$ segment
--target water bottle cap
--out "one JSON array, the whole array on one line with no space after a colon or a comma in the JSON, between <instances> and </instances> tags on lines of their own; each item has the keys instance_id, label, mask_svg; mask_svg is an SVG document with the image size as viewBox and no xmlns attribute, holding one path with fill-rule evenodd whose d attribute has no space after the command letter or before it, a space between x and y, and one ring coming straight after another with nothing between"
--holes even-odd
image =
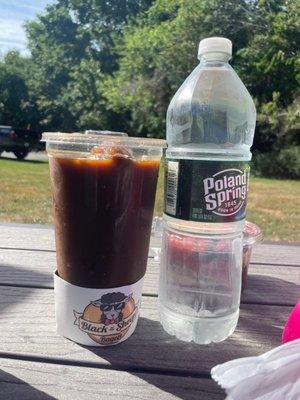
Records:
<instances>
[{"instance_id":1,"label":"water bottle cap","mask_svg":"<svg viewBox=\"0 0 300 400\"><path fill-rule=\"evenodd\" d=\"M210 53L223 53L227 54L231 56L232 54L232 43L229 39L221 37L209 37L211 38L206 38L200 41L199 46L198 54L198 58L200 58L203 54Z\"/></svg>"}]
</instances>

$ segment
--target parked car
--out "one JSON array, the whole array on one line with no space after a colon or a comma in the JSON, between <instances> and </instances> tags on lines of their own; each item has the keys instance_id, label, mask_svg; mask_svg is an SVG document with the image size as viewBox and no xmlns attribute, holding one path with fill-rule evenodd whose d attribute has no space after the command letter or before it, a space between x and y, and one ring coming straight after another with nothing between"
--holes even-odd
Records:
<instances>
[{"instance_id":1,"label":"parked car","mask_svg":"<svg viewBox=\"0 0 300 400\"><path fill-rule=\"evenodd\" d=\"M33 131L29 129L25 130L19 129L15 129L11 126L0 125L0 156L3 151L9 152L13 152L18 159L23 159L27 156L30 151L37 151L44 150L44 144L40 142L41 136L40 132Z\"/></svg>"}]
</instances>

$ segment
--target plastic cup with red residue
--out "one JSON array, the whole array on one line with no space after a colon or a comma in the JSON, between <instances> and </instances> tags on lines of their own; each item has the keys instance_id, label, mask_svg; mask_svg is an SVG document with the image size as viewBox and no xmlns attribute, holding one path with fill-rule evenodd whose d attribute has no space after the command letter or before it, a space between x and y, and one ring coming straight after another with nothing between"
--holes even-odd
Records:
<instances>
[{"instance_id":1,"label":"plastic cup with red residue","mask_svg":"<svg viewBox=\"0 0 300 400\"><path fill-rule=\"evenodd\" d=\"M242 290L244 290L246 283L252 250L253 246L263 240L263 234L261 228L252 222L246 221L243 233L244 233L243 242L243 253L242 276ZM150 249L150 256L154 256L153 257L155 261L160 261L161 248L162 228L162 218L155 217L153 222L152 229L152 245Z\"/></svg>"},{"instance_id":2,"label":"plastic cup with red residue","mask_svg":"<svg viewBox=\"0 0 300 400\"><path fill-rule=\"evenodd\" d=\"M248 272L253 245L263 240L263 233L259 226L246 220L243 232L244 235L243 240L243 253L242 276L242 291L245 289Z\"/></svg>"}]
</instances>

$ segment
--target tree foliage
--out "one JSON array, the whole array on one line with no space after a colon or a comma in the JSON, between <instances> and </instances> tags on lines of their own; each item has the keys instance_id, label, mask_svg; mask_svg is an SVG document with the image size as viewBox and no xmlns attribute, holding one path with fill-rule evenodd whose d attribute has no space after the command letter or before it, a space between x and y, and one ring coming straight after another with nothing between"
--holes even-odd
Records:
<instances>
[{"instance_id":1,"label":"tree foliage","mask_svg":"<svg viewBox=\"0 0 300 400\"><path fill-rule=\"evenodd\" d=\"M296 120L292 123L289 112L292 103L294 111L299 105L297 91L300 79L299 69L300 65L299 54L300 36L300 12L296 1L257 1L230 0L225 2L218 0L177 0L170 2L166 0L157 0L137 26L129 25L118 46L120 56L119 69L112 77L108 78L105 94L113 109L120 111L126 110L131 112L130 127L133 131L144 133L149 132L157 136L164 135L165 115L167 105L176 90L196 64L197 45L202 37L220 35L230 38L234 44L234 52L233 65L255 98L259 115L257 140L256 147L264 149L280 135L278 145L282 145L281 135L289 139L297 124ZM275 132L280 125L280 132Z\"/></svg>"},{"instance_id":2,"label":"tree foliage","mask_svg":"<svg viewBox=\"0 0 300 400\"><path fill-rule=\"evenodd\" d=\"M43 130L81 130L94 128L124 130L134 135L164 137L166 109L174 93L197 63L197 45L202 38L215 35L229 37L234 43L233 65L255 99L258 112L258 123L254 149L278 151L283 147L299 144L300 114L299 106L300 56L300 10L298 0L85 0L57 0L32 22L26 24L31 58L25 58L14 52L8 53L0 63L0 123L23 126L29 123Z\"/></svg>"},{"instance_id":3,"label":"tree foliage","mask_svg":"<svg viewBox=\"0 0 300 400\"><path fill-rule=\"evenodd\" d=\"M41 114L41 124L45 129L69 131L95 127L107 127L112 121L112 128L115 129L120 127L114 112L109 111L102 96L102 83L106 74L110 74L116 69L118 57L114 49L113 36L122 34L123 28L126 23L151 3L149 0L128 0L108 1L90 0L86 1L78 0L59 0L58 2L48 6L45 14L39 16L37 20L28 24L27 29L29 40L29 46L33 63L31 87L38 99L38 107Z\"/></svg>"},{"instance_id":4,"label":"tree foliage","mask_svg":"<svg viewBox=\"0 0 300 400\"><path fill-rule=\"evenodd\" d=\"M164 131L166 108L172 96L185 78L197 64L197 48L200 39L209 36L224 36L230 38L238 49L244 47L249 40L250 35L254 28L252 20L253 16L253 6L251 2L244 1L196 0L175 0L171 2L164 0L157 0L147 13L142 17L139 25L129 24L123 37L116 46L120 55L119 70L107 82L105 95L113 108L120 111L128 109L131 113L130 126L133 131L143 134L149 132L155 136L164 136Z\"/></svg>"},{"instance_id":5,"label":"tree foliage","mask_svg":"<svg viewBox=\"0 0 300 400\"><path fill-rule=\"evenodd\" d=\"M20 56L18 52L12 51L7 53L2 61L0 61L0 124L14 125L17 128L25 127L30 124L33 128L37 128L39 125L39 113L37 107L35 96L30 93L29 84L28 85L32 64L31 60Z\"/></svg>"}]
</instances>

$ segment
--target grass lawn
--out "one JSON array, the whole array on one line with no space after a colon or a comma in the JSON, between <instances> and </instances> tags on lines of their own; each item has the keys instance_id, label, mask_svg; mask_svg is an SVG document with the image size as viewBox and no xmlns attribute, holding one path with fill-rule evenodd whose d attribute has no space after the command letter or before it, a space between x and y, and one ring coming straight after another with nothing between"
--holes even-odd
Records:
<instances>
[{"instance_id":1,"label":"grass lawn","mask_svg":"<svg viewBox=\"0 0 300 400\"><path fill-rule=\"evenodd\" d=\"M0 222L6 222L29 223L52 223L51 208L52 202L50 188L48 162L30 161L18 161L14 159L0 159Z\"/></svg>"},{"instance_id":2,"label":"grass lawn","mask_svg":"<svg viewBox=\"0 0 300 400\"><path fill-rule=\"evenodd\" d=\"M51 208L51 198L48 168L48 163L35 161L20 161L5 159L0 159L0 222L30 223L52 223ZM300 241L300 181L252 178L250 182L250 192L247 211L247 219L261 226L266 240ZM162 213L163 183L163 177L161 172L159 180L155 212L158 216Z\"/></svg>"}]
</instances>

